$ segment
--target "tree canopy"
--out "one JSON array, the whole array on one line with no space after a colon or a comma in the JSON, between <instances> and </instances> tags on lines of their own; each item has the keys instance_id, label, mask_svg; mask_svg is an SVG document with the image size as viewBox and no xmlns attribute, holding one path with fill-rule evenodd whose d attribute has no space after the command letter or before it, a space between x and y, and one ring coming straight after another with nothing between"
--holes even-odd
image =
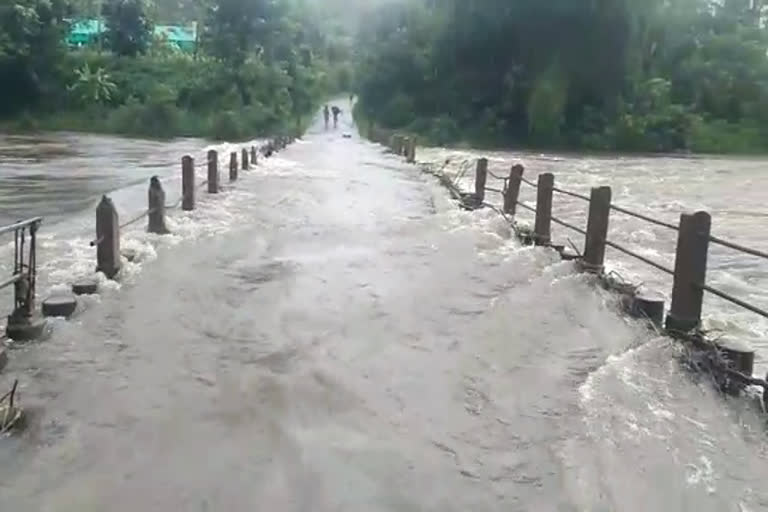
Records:
<instances>
[{"instance_id":1,"label":"tree canopy","mask_svg":"<svg viewBox=\"0 0 768 512\"><path fill-rule=\"evenodd\" d=\"M49 120L43 126L92 129L151 135L206 135L233 138L262 131L293 128L311 113L323 97L350 83L350 40L347 26L337 31L334 14L315 0L102 0L5 0L0 7L0 119ZM174 49L154 35L153 26L157 21L196 22L197 32L196 51L188 53ZM66 35L71 21L97 17L100 4L106 31L90 48L66 48Z\"/></svg>"},{"instance_id":2,"label":"tree canopy","mask_svg":"<svg viewBox=\"0 0 768 512\"><path fill-rule=\"evenodd\" d=\"M362 113L388 126L420 132L439 142L454 142L460 139L499 145L539 145L663 151L679 149L710 150L762 150L768 147L768 36L763 23L765 10L760 0L548 0L415 0L390 6L373 17L374 26L360 32L357 47L362 49L357 65Z\"/></svg>"},{"instance_id":3,"label":"tree canopy","mask_svg":"<svg viewBox=\"0 0 768 512\"><path fill-rule=\"evenodd\" d=\"M151 42L152 34L152 23L148 16L145 0L107 0L103 6L103 13L106 19L107 41L109 47L116 55L133 56L146 52Z\"/></svg>"}]
</instances>

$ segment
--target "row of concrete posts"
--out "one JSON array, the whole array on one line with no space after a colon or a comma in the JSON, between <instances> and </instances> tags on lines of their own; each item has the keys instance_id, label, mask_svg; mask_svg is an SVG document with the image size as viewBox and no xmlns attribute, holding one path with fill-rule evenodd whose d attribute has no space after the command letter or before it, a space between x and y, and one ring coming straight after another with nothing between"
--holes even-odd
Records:
<instances>
[{"instance_id":1,"label":"row of concrete posts","mask_svg":"<svg viewBox=\"0 0 768 512\"><path fill-rule=\"evenodd\" d=\"M141 219L145 214L148 219L147 232L163 235L171 232L166 225L166 195L158 177L154 175L150 180L148 195L148 208L142 215L121 225L116 207L108 196L103 196L96 209L96 239L91 243L97 247L97 271L112 279L118 274L121 268L120 233L121 228ZM193 156L185 155L181 160L182 186L181 209L185 211L196 210L196 195L198 186L206 186L208 194L218 194L222 189L219 168L219 153L213 149L207 152L207 179L199 184L196 181L196 164ZM229 162L229 179L232 183L238 180L240 170L246 171L258 163L259 154L266 158L283 149L295 139L289 137L278 137L258 149L254 146L241 149L239 159L237 151L231 152Z\"/></svg>"},{"instance_id":2,"label":"row of concrete posts","mask_svg":"<svg viewBox=\"0 0 768 512\"><path fill-rule=\"evenodd\" d=\"M396 155L405 157L408 163L416 163L416 150L417 140L415 136L402 134L394 132L389 132L371 123L368 128L368 138L372 141L386 146Z\"/></svg>"},{"instance_id":3,"label":"row of concrete posts","mask_svg":"<svg viewBox=\"0 0 768 512\"><path fill-rule=\"evenodd\" d=\"M667 226L678 231L674 269L669 269L608 239L610 212L615 211L634 216L656 224L660 222L612 204L612 189L608 186L592 187L589 197L557 188L553 173L539 174L535 183L524 180L524 167L518 164L511 167L502 192L504 214L513 217L519 208L530 210L535 215L532 232L521 232L521 240L537 245L553 247L564 255L569 253L563 246L552 243L551 226L553 222L582 234L584 238L583 254L564 258L578 260L579 267L584 271L605 277L604 270L606 248L611 247L671 275L673 279L671 305L666 317L664 299L658 294L651 293L639 294L632 293L623 304L631 315L649 320L658 327L663 327L670 333L686 334L699 329L701 325L711 226L711 215L703 211L681 214L678 226ZM586 230L552 215L553 196L555 192L587 201L589 206ZM484 204L488 174L488 159L480 158L476 165L473 204ZM727 348L728 355L735 360L738 371L752 375L755 351ZM525 182L536 189L536 206L531 206L519 200L521 187Z\"/></svg>"},{"instance_id":4,"label":"row of concrete posts","mask_svg":"<svg viewBox=\"0 0 768 512\"><path fill-rule=\"evenodd\" d=\"M13 286L14 308L7 321L5 335L16 341L32 340L45 336L49 328L43 316L69 317L75 312L77 305L76 295L95 294L98 290L98 282L90 278L80 279L72 283L72 294L58 293L42 301L41 311L36 311L36 235L43 218L37 217L6 226L0 226L0 236L11 232L14 236L14 254L13 273L10 278L0 282L0 289ZM120 225L118 212L109 196L103 196L96 208L96 237L90 244L96 247L96 270L111 279L117 276L121 268L120 230L125 227L147 217L147 231L161 235L171 233L166 224L166 209L179 206L187 212L196 209L196 168L194 158L188 154L181 159L182 184L182 194L178 204L167 206L166 195L158 176L150 178L147 211ZM231 183L238 179L240 170L246 171L258 164L259 156L267 158L294 141L294 137L276 137L258 148L254 146L241 149L239 161L237 152L230 152L229 178ZM218 170L219 154L212 149L207 155L207 179L200 185L206 185L209 193L216 194L221 191L220 179ZM4 346L0 343L0 371L9 360Z\"/></svg>"}]
</instances>

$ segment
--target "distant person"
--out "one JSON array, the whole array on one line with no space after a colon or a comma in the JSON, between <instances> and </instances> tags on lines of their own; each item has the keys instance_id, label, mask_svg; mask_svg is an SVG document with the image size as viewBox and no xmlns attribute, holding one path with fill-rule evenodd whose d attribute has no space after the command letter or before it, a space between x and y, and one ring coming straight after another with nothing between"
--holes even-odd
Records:
<instances>
[{"instance_id":1,"label":"distant person","mask_svg":"<svg viewBox=\"0 0 768 512\"><path fill-rule=\"evenodd\" d=\"M338 118L341 113L341 109L337 106L335 104L332 108L334 125L334 128L336 128L338 124Z\"/></svg>"},{"instance_id":2,"label":"distant person","mask_svg":"<svg viewBox=\"0 0 768 512\"><path fill-rule=\"evenodd\" d=\"M329 124L329 116L330 118L329 108L327 104L324 107L323 112L325 124L325 128L327 131Z\"/></svg>"}]
</instances>

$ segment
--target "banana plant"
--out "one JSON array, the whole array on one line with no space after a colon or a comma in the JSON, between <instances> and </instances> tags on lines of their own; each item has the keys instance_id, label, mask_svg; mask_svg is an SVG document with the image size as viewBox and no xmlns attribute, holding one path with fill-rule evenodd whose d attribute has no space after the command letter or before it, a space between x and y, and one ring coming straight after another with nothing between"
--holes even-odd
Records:
<instances>
[{"instance_id":1,"label":"banana plant","mask_svg":"<svg viewBox=\"0 0 768 512\"><path fill-rule=\"evenodd\" d=\"M117 86L111 79L110 75L102 68L92 70L87 62L79 68L75 70L75 81L67 89L77 103L82 105L97 104L107 104L113 101L114 95L117 91Z\"/></svg>"}]
</instances>

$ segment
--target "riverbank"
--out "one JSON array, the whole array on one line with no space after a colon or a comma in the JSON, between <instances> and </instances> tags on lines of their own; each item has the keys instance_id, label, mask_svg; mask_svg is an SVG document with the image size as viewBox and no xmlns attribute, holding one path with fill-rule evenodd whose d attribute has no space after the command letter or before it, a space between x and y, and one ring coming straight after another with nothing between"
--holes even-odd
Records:
<instances>
[{"instance_id":1,"label":"riverbank","mask_svg":"<svg viewBox=\"0 0 768 512\"><path fill-rule=\"evenodd\" d=\"M683 144L654 144L655 136L636 133L631 142L625 138L617 139L614 129L602 134L575 134L544 143L525 137L518 138L502 134L480 126L471 126L461 129L456 122L447 117L424 118L396 127L382 125L380 120L374 120L362 113L362 109L355 105L355 121L366 131L371 122L388 131L418 137L419 145L437 147L448 147L456 149L481 149L491 151L542 151L564 153L655 155L761 156L768 155L768 137L758 125L730 123L722 121L708 122L698 119L683 134Z\"/></svg>"},{"instance_id":2,"label":"riverbank","mask_svg":"<svg viewBox=\"0 0 768 512\"><path fill-rule=\"evenodd\" d=\"M0 131L11 133L33 133L43 131L60 131L123 135L157 139L180 137L196 137L214 140L238 140L259 135L279 133L295 133L304 131L323 100L338 87L334 68L325 66L319 60L307 66L285 66L283 62L269 64L256 60L248 60L236 70L215 59L178 54L125 57L88 51L67 52L47 92L39 104L0 115Z\"/></svg>"},{"instance_id":3,"label":"riverbank","mask_svg":"<svg viewBox=\"0 0 768 512\"><path fill-rule=\"evenodd\" d=\"M298 119L288 119L264 121L265 111L257 107L234 110L226 110L210 113L200 113L181 109L172 104L151 105L133 104L110 109L103 108L80 111L64 111L46 115L26 113L15 119L0 121L0 133L17 134L32 134L44 132L72 132L133 137L160 140L184 137L190 137L221 141L236 141L275 133L304 133L312 117L308 115Z\"/></svg>"}]
</instances>

